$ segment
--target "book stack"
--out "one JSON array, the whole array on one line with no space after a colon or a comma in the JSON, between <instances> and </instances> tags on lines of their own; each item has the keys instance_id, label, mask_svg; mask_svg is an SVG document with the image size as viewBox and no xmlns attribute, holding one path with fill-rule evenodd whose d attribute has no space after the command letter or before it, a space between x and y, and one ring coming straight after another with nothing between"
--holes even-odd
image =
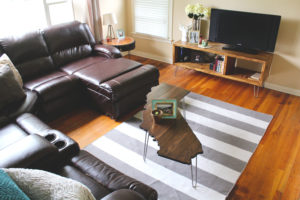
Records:
<instances>
[{"instance_id":1,"label":"book stack","mask_svg":"<svg viewBox=\"0 0 300 200\"><path fill-rule=\"evenodd\" d=\"M224 56L217 56L214 62L210 64L210 70L217 71L215 72L223 73L224 67Z\"/></svg>"}]
</instances>

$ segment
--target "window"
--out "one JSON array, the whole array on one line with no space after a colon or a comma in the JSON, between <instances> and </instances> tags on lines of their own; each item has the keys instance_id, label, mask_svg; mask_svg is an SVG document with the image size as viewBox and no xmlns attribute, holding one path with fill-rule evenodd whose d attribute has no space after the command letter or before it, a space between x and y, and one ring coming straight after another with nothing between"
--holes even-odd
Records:
<instances>
[{"instance_id":1,"label":"window","mask_svg":"<svg viewBox=\"0 0 300 200\"><path fill-rule=\"evenodd\" d=\"M73 9L72 2L71 0L44 0L45 4L46 14L46 18L49 25L53 25L70 21L73 21L74 19Z\"/></svg>"},{"instance_id":2,"label":"window","mask_svg":"<svg viewBox=\"0 0 300 200\"><path fill-rule=\"evenodd\" d=\"M134 25L135 33L140 33L167 39L170 39L170 29L169 27L171 24L172 1L170 0L135 0L134 5Z\"/></svg>"},{"instance_id":3,"label":"window","mask_svg":"<svg viewBox=\"0 0 300 200\"><path fill-rule=\"evenodd\" d=\"M2 36L13 35L45 27L48 25L56 24L74 20L72 2L71 0L1 0L0 3L0 37Z\"/></svg>"}]
</instances>

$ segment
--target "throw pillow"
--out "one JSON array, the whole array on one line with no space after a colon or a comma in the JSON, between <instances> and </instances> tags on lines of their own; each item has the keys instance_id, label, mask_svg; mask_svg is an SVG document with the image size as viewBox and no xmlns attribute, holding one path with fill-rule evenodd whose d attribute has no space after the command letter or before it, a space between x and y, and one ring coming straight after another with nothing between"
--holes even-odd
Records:
<instances>
[{"instance_id":1,"label":"throw pillow","mask_svg":"<svg viewBox=\"0 0 300 200\"><path fill-rule=\"evenodd\" d=\"M57 200L74 199L95 200L94 196L93 196L88 188L84 185L74 180L67 178L48 172L40 170L26 169L21 169L12 168L8 169L3 169L18 185L22 190L30 199L35 200L48 200L53 199Z\"/></svg>"},{"instance_id":2,"label":"throw pillow","mask_svg":"<svg viewBox=\"0 0 300 200\"><path fill-rule=\"evenodd\" d=\"M0 111L7 106L9 106L11 104L19 102L25 98L27 96L26 95L21 87L14 77L14 75L11 69L8 65L4 65L4 66L0 68Z\"/></svg>"},{"instance_id":3,"label":"throw pillow","mask_svg":"<svg viewBox=\"0 0 300 200\"><path fill-rule=\"evenodd\" d=\"M30 200L26 195L8 175L1 169L0 170L0 199L6 199L25 200Z\"/></svg>"},{"instance_id":4,"label":"throw pillow","mask_svg":"<svg viewBox=\"0 0 300 200\"><path fill-rule=\"evenodd\" d=\"M8 65L10 67L14 74L14 76L18 82L21 87L23 87L23 82L20 74L18 70L17 70L12 62L9 57L5 54L3 54L0 58L0 68L5 65Z\"/></svg>"}]
</instances>

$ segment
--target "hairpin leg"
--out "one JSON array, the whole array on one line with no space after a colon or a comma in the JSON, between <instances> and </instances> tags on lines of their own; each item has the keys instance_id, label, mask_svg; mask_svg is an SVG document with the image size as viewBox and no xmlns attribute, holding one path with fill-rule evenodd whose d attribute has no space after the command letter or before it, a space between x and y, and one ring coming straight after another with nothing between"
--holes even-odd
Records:
<instances>
[{"instance_id":1,"label":"hairpin leg","mask_svg":"<svg viewBox=\"0 0 300 200\"><path fill-rule=\"evenodd\" d=\"M186 120L186 112L185 105L186 107L185 101L185 97L183 97L182 100L182 110L184 119Z\"/></svg>"},{"instance_id":2,"label":"hairpin leg","mask_svg":"<svg viewBox=\"0 0 300 200\"><path fill-rule=\"evenodd\" d=\"M149 133L147 130L145 135L144 150L143 155L144 163L146 160L147 152L149 140Z\"/></svg>"},{"instance_id":3,"label":"hairpin leg","mask_svg":"<svg viewBox=\"0 0 300 200\"><path fill-rule=\"evenodd\" d=\"M178 66L176 66L174 73L175 78L178 70Z\"/></svg>"},{"instance_id":4,"label":"hairpin leg","mask_svg":"<svg viewBox=\"0 0 300 200\"><path fill-rule=\"evenodd\" d=\"M254 85L253 87L254 91L254 97L258 97L259 95L259 88L261 87L257 86Z\"/></svg>"},{"instance_id":5,"label":"hairpin leg","mask_svg":"<svg viewBox=\"0 0 300 200\"><path fill-rule=\"evenodd\" d=\"M191 162L191 173L192 183L192 187L196 188L197 187L197 155L196 158L196 165L194 168L192 163L192 159ZM195 173L193 173L193 168L195 169Z\"/></svg>"}]
</instances>

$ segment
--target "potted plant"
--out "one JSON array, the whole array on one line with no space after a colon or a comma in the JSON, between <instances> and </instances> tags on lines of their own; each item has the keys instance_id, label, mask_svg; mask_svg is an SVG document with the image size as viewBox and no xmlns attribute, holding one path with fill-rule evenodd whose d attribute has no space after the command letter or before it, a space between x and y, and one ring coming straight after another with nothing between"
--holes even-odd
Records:
<instances>
[{"instance_id":1,"label":"potted plant","mask_svg":"<svg viewBox=\"0 0 300 200\"><path fill-rule=\"evenodd\" d=\"M196 31L200 31L201 19L201 18L208 17L210 14L210 9L205 7L201 4L199 3L197 3L193 5L192 4L188 4L185 8L186 15L193 20L192 25L192 30Z\"/></svg>"}]
</instances>

